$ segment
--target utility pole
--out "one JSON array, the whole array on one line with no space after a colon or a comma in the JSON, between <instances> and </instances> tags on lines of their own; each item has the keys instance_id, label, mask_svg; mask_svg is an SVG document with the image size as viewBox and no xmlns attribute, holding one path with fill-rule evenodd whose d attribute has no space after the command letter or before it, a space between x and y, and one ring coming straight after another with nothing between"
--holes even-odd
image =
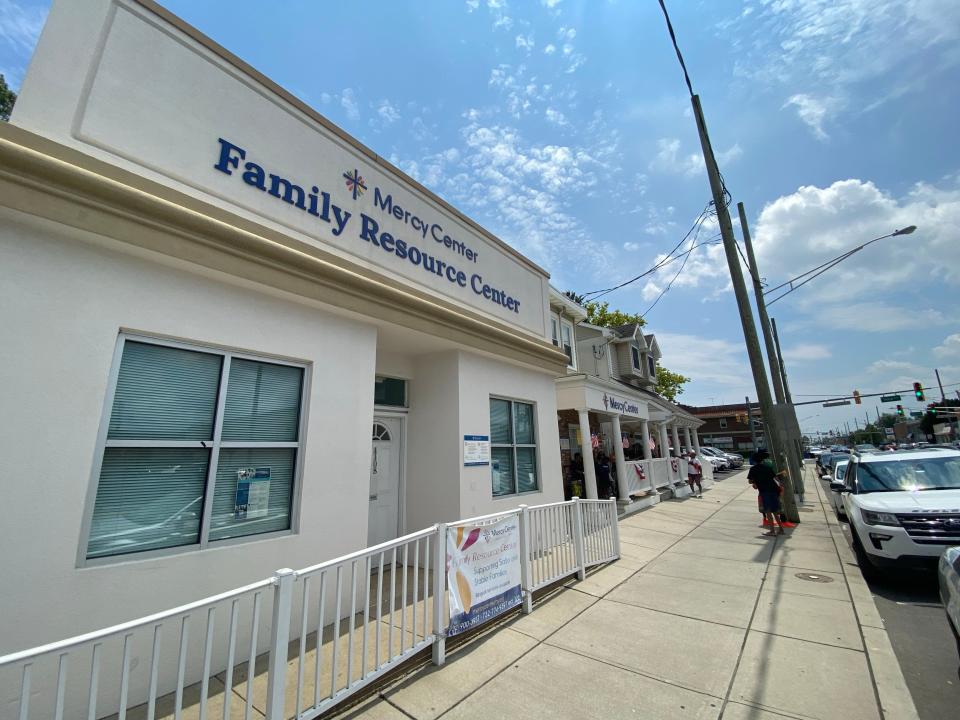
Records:
<instances>
[{"instance_id":1,"label":"utility pole","mask_svg":"<svg viewBox=\"0 0 960 720\"><path fill-rule=\"evenodd\" d=\"M945 402L946 399L943 386L938 369L935 369L935 373L941 394L941 402Z\"/></svg>"},{"instance_id":2,"label":"utility pole","mask_svg":"<svg viewBox=\"0 0 960 720\"><path fill-rule=\"evenodd\" d=\"M751 441L755 452L757 448L757 441L756 432L753 419L753 415L751 402L748 396L745 399L751 436Z\"/></svg>"},{"instance_id":3,"label":"utility pole","mask_svg":"<svg viewBox=\"0 0 960 720\"><path fill-rule=\"evenodd\" d=\"M741 225L741 231L745 245L750 274L752 280L761 329L763 333L770 373L773 383L774 394L777 402L782 403L786 402L781 371L777 359L779 354L775 351L773 337L771 331L770 321L766 308L763 295L763 289L753 249L751 237L743 203L738 201L737 207Z\"/></svg>"},{"instance_id":4,"label":"utility pole","mask_svg":"<svg viewBox=\"0 0 960 720\"><path fill-rule=\"evenodd\" d=\"M709 138L698 94L691 94L691 100L722 238L737 303L748 355L760 406L773 457L777 466L788 471L783 497L784 503L784 513L790 522L799 522L799 515L793 490L802 479L789 460L786 441L779 418L775 413L773 402L765 371L762 355L738 255L738 250L727 205L726 189L723 184Z\"/></svg>"},{"instance_id":5,"label":"utility pole","mask_svg":"<svg viewBox=\"0 0 960 720\"><path fill-rule=\"evenodd\" d=\"M783 383L785 397L785 401L792 404L792 398L790 392L781 350L779 340L775 319L771 319L771 324L773 337L776 350L776 355L779 368Z\"/></svg>"}]
</instances>

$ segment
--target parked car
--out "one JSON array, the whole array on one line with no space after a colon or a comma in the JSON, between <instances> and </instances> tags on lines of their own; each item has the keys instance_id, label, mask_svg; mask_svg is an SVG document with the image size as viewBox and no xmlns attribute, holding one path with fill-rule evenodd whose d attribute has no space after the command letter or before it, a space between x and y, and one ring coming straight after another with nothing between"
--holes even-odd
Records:
<instances>
[{"instance_id":1,"label":"parked car","mask_svg":"<svg viewBox=\"0 0 960 720\"><path fill-rule=\"evenodd\" d=\"M818 475L821 479L830 474L831 460L834 455L838 455L838 453L824 452L817 456L815 463L815 469Z\"/></svg>"},{"instance_id":2,"label":"parked car","mask_svg":"<svg viewBox=\"0 0 960 720\"><path fill-rule=\"evenodd\" d=\"M846 514L843 505L841 492L834 489L834 483L844 483L846 471L849 462L848 458L841 455L836 455L837 461L833 465L832 474L823 477L831 484L831 503L838 519L846 520Z\"/></svg>"},{"instance_id":3,"label":"parked car","mask_svg":"<svg viewBox=\"0 0 960 720\"><path fill-rule=\"evenodd\" d=\"M885 453L852 453L842 481L833 480L830 489L841 493L844 510L850 523L854 546L865 572L878 568L894 566L934 566L946 546L960 545L960 451L942 448L929 448Z\"/></svg>"},{"instance_id":4,"label":"parked car","mask_svg":"<svg viewBox=\"0 0 960 720\"><path fill-rule=\"evenodd\" d=\"M711 459L711 462L716 470L724 471L730 468L730 461L725 454L714 448L706 447L701 446L701 454ZM717 462L713 462L714 458Z\"/></svg>"},{"instance_id":5,"label":"parked car","mask_svg":"<svg viewBox=\"0 0 960 720\"><path fill-rule=\"evenodd\" d=\"M950 627L956 640L958 648L958 654L960 654L960 547L951 547L946 549L940 559L938 573L940 594Z\"/></svg>"},{"instance_id":6,"label":"parked car","mask_svg":"<svg viewBox=\"0 0 960 720\"><path fill-rule=\"evenodd\" d=\"M726 452L718 448L710 446L701 449L705 449L716 456L725 458L730 468L738 468L743 466L743 458L740 454Z\"/></svg>"}]
</instances>

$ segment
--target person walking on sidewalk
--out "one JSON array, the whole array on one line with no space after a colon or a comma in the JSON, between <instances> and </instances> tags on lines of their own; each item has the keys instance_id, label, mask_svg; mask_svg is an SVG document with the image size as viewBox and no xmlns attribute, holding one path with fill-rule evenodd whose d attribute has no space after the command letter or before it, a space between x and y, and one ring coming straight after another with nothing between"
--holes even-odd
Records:
<instances>
[{"instance_id":1,"label":"person walking on sidewalk","mask_svg":"<svg viewBox=\"0 0 960 720\"><path fill-rule=\"evenodd\" d=\"M696 456L696 452L692 449L687 452L688 458L688 476L687 480L692 495L694 492L694 487L696 484L697 489L695 497L702 498L702 466Z\"/></svg>"},{"instance_id":2,"label":"person walking on sidewalk","mask_svg":"<svg viewBox=\"0 0 960 720\"><path fill-rule=\"evenodd\" d=\"M773 536L783 534L783 528L780 521L780 487L774 469L762 461L769 455L762 450L757 453L757 462L753 465L748 473L748 480L752 486L758 490L761 509L765 520L770 523L770 531L764 534L768 536Z\"/></svg>"}]
</instances>

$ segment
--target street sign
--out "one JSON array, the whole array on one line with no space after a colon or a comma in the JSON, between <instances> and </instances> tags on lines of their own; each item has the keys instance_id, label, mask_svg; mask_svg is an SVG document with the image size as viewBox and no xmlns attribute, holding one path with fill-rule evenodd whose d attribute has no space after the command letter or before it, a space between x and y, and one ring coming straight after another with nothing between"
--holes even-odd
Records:
<instances>
[{"instance_id":1,"label":"street sign","mask_svg":"<svg viewBox=\"0 0 960 720\"><path fill-rule=\"evenodd\" d=\"M849 400L838 400L834 401L830 401L823 403L822 407L830 407L847 405L851 404Z\"/></svg>"},{"instance_id":2,"label":"street sign","mask_svg":"<svg viewBox=\"0 0 960 720\"><path fill-rule=\"evenodd\" d=\"M923 416L923 412L917 411L911 411L910 415L914 418L922 418Z\"/></svg>"},{"instance_id":3,"label":"street sign","mask_svg":"<svg viewBox=\"0 0 960 720\"><path fill-rule=\"evenodd\" d=\"M881 396L880 401L883 402L897 402L901 400L901 396L898 394L893 394L891 395L885 395Z\"/></svg>"}]
</instances>

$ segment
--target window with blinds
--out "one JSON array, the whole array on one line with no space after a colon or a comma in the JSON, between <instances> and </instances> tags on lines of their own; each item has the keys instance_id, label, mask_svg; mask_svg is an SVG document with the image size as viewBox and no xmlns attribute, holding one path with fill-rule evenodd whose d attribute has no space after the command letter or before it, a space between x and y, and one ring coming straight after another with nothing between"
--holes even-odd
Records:
<instances>
[{"instance_id":1,"label":"window with blinds","mask_svg":"<svg viewBox=\"0 0 960 720\"><path fill-rule=\"evenodd\" d=\"M533 404L497 398L490 398L490 424L492 492L495 497L537 491L539 487L537 461L537 444L535 426L535 409Z\"/></svg>"},{"instance_id":2,"label":"window with blinds","mask_svg":"<svg viewBox=\"0 0 960 720\"><path fill-rule=\"evenodd\" d=\"M297 461L301 448L300 430L304 376L304 367L199 348L159 344L151 340L124 336L104 445L98 460L99 471L86 544L87 560L188 546L206 547L211 542L290 529Z\"/></svg>"}]
</instances>

